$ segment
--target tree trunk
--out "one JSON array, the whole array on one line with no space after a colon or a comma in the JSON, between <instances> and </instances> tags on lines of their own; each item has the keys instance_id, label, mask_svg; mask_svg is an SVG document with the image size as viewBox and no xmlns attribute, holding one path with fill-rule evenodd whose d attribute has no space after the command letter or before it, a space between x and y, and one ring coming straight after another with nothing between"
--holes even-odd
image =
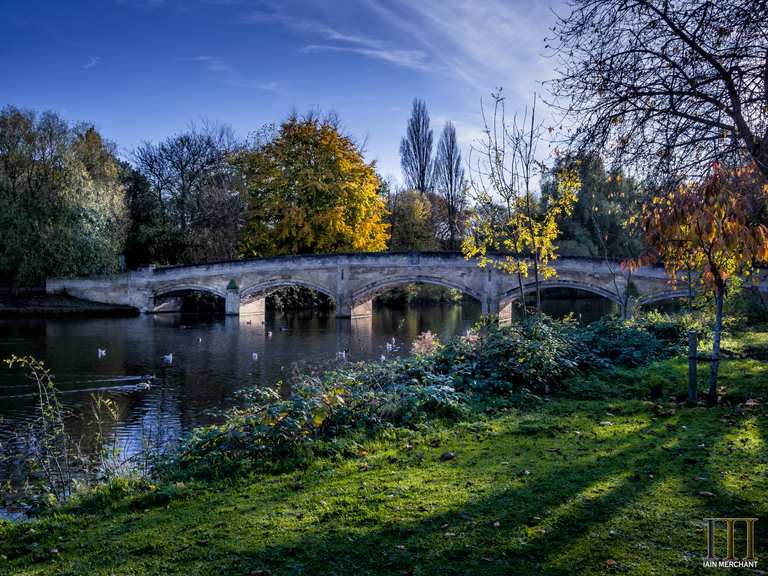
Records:
<instances>
[{"instance_id":1,"label":"tree trunk","mask_svg":"<svg viewBox=\"0 0 768 576\"><path fill-rule=\"evenodd\" d=\"M693 284L692 273L691 269L688 269L687 279L688 291L688 300L687 304L688 312L692 314L693 312L693 301L694 293Z\"/></svg>"},{"instance_id":2,"label":"tree trunk","mask_svg":"<svg viewBox=\"0 0 768 576\"><path fill-rule=\"evenodd\" d=\"M537 253L534 257L534 273L536 292L536 308L537 312L541 312L541 290L539 277L538 262L538 256Z\"/></svg>"},{"instance_id":3,"label":"tree trunk","mask_svg":"<svg viewBox=\"0 0 768 576\"><path fill-rule=\"evenodd\" d=\"M724 293L724 286L717 286L716 291L716 311L715 324L713 338L713 347L710 370L709 402L712 406L717 403L717 387L719 364L723 309Z\"/></svg>"},{"instance_id":4,"label":"tree trunk","mask_svg":"<svg viewBox=\"0 0 768 576\"><path fill-rule=\"evenodd\" d=\"M522 303L521 311L522 309L522 318L525 319L526 317L526 311L525 294L523 290L523 285L521 273L518 270L517 274L518 282L520 293L520 300Z\"/></svg>"},{"instance_id":5,"label":"tree trunk","mask_svg":"<svg viewBox=\"0 0 768 576\"><path fill-rule=\"evenodd\" d=\"M758 168L766 179L768 179L768 137L765 137L759 146L759 152L755 156L755 161ZM768 67L767 65L766 79L768 82ZM768 87L765 88L768 90Z\"/></svg>"}]
</instances>

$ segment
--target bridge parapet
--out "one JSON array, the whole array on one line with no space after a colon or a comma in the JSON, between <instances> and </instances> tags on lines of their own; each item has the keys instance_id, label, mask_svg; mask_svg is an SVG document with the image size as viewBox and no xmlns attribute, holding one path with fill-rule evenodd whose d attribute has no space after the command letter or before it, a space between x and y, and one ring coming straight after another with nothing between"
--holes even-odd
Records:
<instances>
[{"instance_id":1,"label":"bridge parapet","mask_svg":"<svg viewBox=\"0 0 768 576\"><path fill-rule=\"evenodd\" d=\"M227 314L264 313L264 299L270 292L285 286L303 286L325 294L334 300L338 317L358 317L372 314L371 302L377 294L399 285L410 283L434 284L458 290L480 302L483 314L509 315L513 301L536 289L532 277L524 278L522 293L517 278L493 269L482 269L457 253L416 252L412 253L372 253L294 256L177 266L148 268L122 274L82 278L55 278L47 281L46 289L49 293L66 292L74 296L98 302L129 305L148 313L155 311L156 302L189 291L205 292L224 299ZM629 292L635 301L642 304L664 298L685 295L671 287L664 269L659 267L644 267L633 271L630 279L616 264L597 259L561 258L554 262L557 277L543 281L542 288L564 287L587 291L621 303ZM760 289L768 292L768 271L761 271Z\"/></svg>"}]
</instances>

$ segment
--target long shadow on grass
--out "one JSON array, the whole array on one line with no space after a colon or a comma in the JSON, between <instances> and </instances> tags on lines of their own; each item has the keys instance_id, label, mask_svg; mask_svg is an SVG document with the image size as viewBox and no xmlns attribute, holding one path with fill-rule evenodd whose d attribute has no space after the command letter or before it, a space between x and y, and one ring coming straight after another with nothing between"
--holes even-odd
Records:
<instances>
[{"instance_id":1,"label":"long shadow on grass","mask_svg":"<svg viewBox=\"0 0 768 576\"><path fill-rule=\"evenodd\" d=\"M234 510L231 499L210 499L211 508L202 514L182 503L165 546L142 548L142 542L152 542L163 528L152 514L90 536L96 545L76 562L92 569L127 569L142 553L155 558L162 554L179 571L195 575L216 566L212 573L249 574L268 569L271 574L572 574L596 569L593 559L573 554L583 565L564 564L563 550L579 544L586 534L649 495L663 480L678 479L686 491L701 501L701 508L722 515L748 514L751 503L732 494L714 501L696 496L701 488L696 478L710 463L710 452L698 448L698 433L704 434L710 447L732 428L723 419L723 408L709 411L685 410L672 417L662 417L629 434L609 435L604 427L605 440L586 438L572 445L546 435L525 436L508 432L496 436L493 446L504 446L504 454L479 451L475 463L460 457L447 463L430 462L437 483L480 482L488 473L498 472L500 458L514 463L502 481L507 487L484 495L468 489L466 503L436 514L426 512L414 520L416 503L402 514L410 518L388 524L358 522L365 514L320 519L303 532L296 529L264 541L280 544L243 543L226 522L234 515L255 515L263 519L280 506L298 498L287 489ZM301 499L321 498L323 490L340 480L317 480L307 488ZM400 466L400 479L420 469L411 459ZM209 532L214 534L202 548L194 540ZM376 481L376 472L360 472L361 480ZM110 543L130 544L117 552ZM765 539L765 528L758 525L758 538ZM524 457L519 446L531 444ZM516 436L519 442L503 439L506 435ZM529 467L530 476L521 471L523 466Z\"/></svg>"},{"instance_id":2,"label":"long shadow on grass","mask_svg":"<svg viewBox=\"0 0 768 576\"><path fill-rule=\"evenodd\" d=\"M670 477L688 477L693 472L685 461L692 439L682 437L674 418L667 422L660 421L636 436L635 440L611 456L571 460L564 454L562 463L541 476L533 465L530 480L520 485L471 500L459 508L390 527L364 531L338 524L327 526L328 533L318 532L278 546L250 550L246 555L255 569L269 569L274 574L477 574L528 573L573 574L574 565L557 567L559 551L574 544L593 528L609 520L619 511L634 504L661 482ZM724 429L717 420L707 428L711 438L717 437ZM243 567L244 557L230 566L233 573ZM472 475L472 471L457 465L462 474ZM702 415L708 422L715 414ZM481 461L475 469L483 469Z\"/></svg>"}]
</instances>

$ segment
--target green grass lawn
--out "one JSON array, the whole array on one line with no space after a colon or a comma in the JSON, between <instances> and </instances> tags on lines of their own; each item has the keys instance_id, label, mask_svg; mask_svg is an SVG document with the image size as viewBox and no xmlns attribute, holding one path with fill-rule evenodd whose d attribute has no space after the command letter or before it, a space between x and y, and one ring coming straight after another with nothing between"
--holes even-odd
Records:
<instances>
[{"instance_id":1,"label":"green grass lawn","mask_svg":"<svg viewBox=\"0 0 768 576\"><path fill-rule=\"evenodd\" d=\"M275 475L256 474L227 483L178 485L157 488L174 493L173 499L137 497L116 502L111 509L94 513L72 512L17 526L0 523L0 573L65 575L222 574L266 575L293 574L415 574L701 574L706 547L704 517L757 517L757 559L768 564L768 364L754 359L725 362L722 367L723 404L716 408L686 407L669 400L671 394L685 392L687 368L683 360L671 360L648 367L604 373L585 382L583 400L556 399L523 409L510 407L477 412L470 422L433 425L420 430L393 430L360 444L349 457L317 460L305 470ZM664 398L655 404L647 400L647 390L654 381L664 384ZM704 366L701 373L702 390L708 374Z\"/></svg>"}]
</instances>

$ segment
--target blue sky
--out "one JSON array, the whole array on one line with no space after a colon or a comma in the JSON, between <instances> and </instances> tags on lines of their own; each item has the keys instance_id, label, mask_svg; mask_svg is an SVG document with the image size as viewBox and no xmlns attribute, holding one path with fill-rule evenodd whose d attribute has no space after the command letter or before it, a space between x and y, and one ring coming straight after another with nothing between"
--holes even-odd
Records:
<instances>
[{"instance_id":1,"label":"blue sky","mask_svg":"<svg viewBox=\"0 0 768 576\"><path fill-rule=\"evenodd\" d=\"M447 119L454 121L464 147L480 134L480 100L496 87L503 86L511 108L523 108L540 81L551 78L553 62L544 56L544 37L555 18L551 10L564 11L561 1L403 0L252 1L248 0L117 0L67 1L0 0L0 105L55 111L69 119L94 122L104 135L117 143L123 157L142 140L159 140L203 118L228 124L243 137L268 122L279 122L292 110L336 110L348 132L366 143L366 158L377 160L381 174L400 178L398 149L414 96L426 100L436 133Z\"/></svg>"}]
</instances>

